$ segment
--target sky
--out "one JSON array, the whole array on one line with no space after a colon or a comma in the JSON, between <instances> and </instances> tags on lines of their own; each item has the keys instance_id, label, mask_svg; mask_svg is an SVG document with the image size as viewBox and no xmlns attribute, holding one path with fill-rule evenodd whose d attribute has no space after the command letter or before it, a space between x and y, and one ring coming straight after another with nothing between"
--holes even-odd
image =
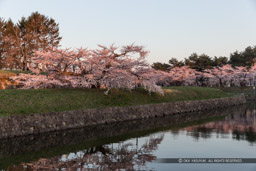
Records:
<instances>
[{"instance_id":1,"label":"sky","mask_svg":"<svg viewBox=\"0 0 256 171\"><path fill-rule=\"evenodd\" d=\"M63 38L61 44L61 48L75 48L86 47L91 49L96 48L98 44L110 46L113 43L119 47L133 43L137 45L143 45L150 53L147 59L150 63L157 62L168 62L170 58L174 57L180 60L188 57L195 52L199 54L204 53L212 57L217 56L229 56L231 52L244 50L248 46L256 46L256 0L71 0L0 0L0 17L6 19L11 18L15 23L23 17L27 17L33 12L37 11L42 14L52 18L59 24L60 29L60 33Z\"/></svg>"}]
</instances>

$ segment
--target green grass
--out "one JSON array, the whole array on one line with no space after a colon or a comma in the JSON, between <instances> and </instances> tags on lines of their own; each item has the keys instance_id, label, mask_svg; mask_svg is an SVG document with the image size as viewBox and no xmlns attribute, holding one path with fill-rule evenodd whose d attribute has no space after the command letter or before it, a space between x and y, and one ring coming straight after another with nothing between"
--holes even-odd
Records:
<instances>
[{"instance_id":1,"label":"green grass","mask_svg":"<svg viewBox=\"0 0 256 171\"><path fill-rule=\"evenodd\" d=\"M0 70L0 74L4 74L9 73L11 72L4 70Z\"/></svg>"},{"instance_id":2,"label":"green grass","mask_svg":"<svg viewBox=\"0 0 256 171\"><path fill-rule=\"evenodd\" d=\"M253 93L256 93L256 92L255 88L254 90L253 87L224 87L220 88L221 90L232 95L240 94L242 93L246 95L256 95Z\"/></svg>"},{"instance_id":3,"label":"green grass","mask_svg":"<svg viewBox=\"0 0 256 171\"><path fill-rule=\"evenodd\" d=\"M26 73L24 74L32 73L30 71L26 71L14 70L0 70L0 78L8 78L12 76L14 76L21 73Z\"/></svg>"},{"instance_id":4,"label":"green grass","mask_svg":"<svg viewBox=\"0 0 256 171\"><path fill-rule=\"evenodd\" d=\"M0 74L5 74L12 73L16 74L23 73L31 73L31 71L27 71L15 70L0 70Z\"/></svg>"},{"instance_id":5,"label":"green grass","mask_svg":"<svg viewBox=\"0 0 256 171\"><path fill-rule=\"evenodd\" d=\"M0 77L2 73L3 74L6 74L4 75L9 74L16 74L16 75L21 73L26 74L30 74L33 72L29 71L15 70L0 70ZM40 72L40 74L45 75L48 73L46 72Z\"/></svg>"},{"instance_id":6,"label":"green grass","mask_svg":"<svg viewBox=\"0 0 256 171\"><path fill-rule=\"evenodd\" d=\"M29 73L29 71L18 71L20 70L14 71L15 70L11 71L5 70L0 70L0 78L7 78L11 76L14 76L20 73Z\"/></svg>"},{"instance_id":7,"label":"green grass","mask_svg":"<svg viewBox=\"0 0 256 171\"><path fill-rule=\"evenodd\" d=\"M165 97L154 93L150 95L145 90L141 89L137 89L132 91L124 90L112 90L107 96L103 94L105 90L97 89L54 89L22 90L14 89L0 90L0 116L4 116L20 114L24 114L41 113L62 111L73 110L77 110L95 108L100 108L118 106L124 106L139 105L155 103L196 100L227 97L230 95L218 89L211 88L191 87L171 87L164 89L165 93Z\"/></svg>"},{"instance_id":8,"label":"green grass","mask_svg":"<svg viewBox=\"0 0 256 171\"><path fill-rule=\"evenodd\" d=\"M0 70L0 78L9 78L11 76L15 76L16 74L12 72L4 70Z\"/></svg>"}]
</instances>

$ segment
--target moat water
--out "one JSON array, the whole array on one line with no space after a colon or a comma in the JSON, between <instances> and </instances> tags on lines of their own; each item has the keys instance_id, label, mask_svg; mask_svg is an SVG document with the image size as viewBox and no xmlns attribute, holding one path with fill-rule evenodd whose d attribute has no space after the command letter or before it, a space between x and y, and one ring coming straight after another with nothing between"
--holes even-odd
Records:
<instances>
[{"instance_id":1,"label":"moat water","mask_svg":"<svg viewBox=\"0 0 256 171\"><path fill-rule=\"evenodd\" d=\"M155 162L160 158L256 158L256 115L255 104L252 103L247 105L211 111L206 111L199 113L194 113L162 118L156 118L140 121L133 121L110 125L59 132L0 140L0 170L105 170L176 170L203 171L230 170L235 171L256 170L256 163L239 163L234 164L220 163L216 164L188 163L163 163Z\"/></svg>"}]
</instances>

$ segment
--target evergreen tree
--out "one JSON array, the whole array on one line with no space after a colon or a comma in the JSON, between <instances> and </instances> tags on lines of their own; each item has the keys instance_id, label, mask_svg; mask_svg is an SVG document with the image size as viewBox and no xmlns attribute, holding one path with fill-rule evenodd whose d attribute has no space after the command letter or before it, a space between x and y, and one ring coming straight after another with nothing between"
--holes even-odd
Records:
<instances>
[{"instance_id":1,"label":"evergreen tree","mask_svg":"<svg viewBox=\"0 0 256 171\"><path fill-rule=\"evenodd\" d=\"M155 70L168 71L170 69L170 65L165 63L157 62L155 63L153 63L152 68L157 69Z\"/></svg>"},{"instance_id":2,"label":"evergreen tree","mask_svg":"<svg viewBox=\"0 0 256 171\"><path fill-rule=\"evenodd\" d=\"M4 53L3 44L3 35L5 22L4 19L0 18L0 69L2 69L4 64L3 59L3 51Z\"/></svg>"},{"instance_id":3,"label":"evergreen tree","mask_svg":"<svg viewBox=\"0 0 256 171\"><path fill-rule=\"evenodd\" d=\"M3 63L2 68L11 69L17 69L18 65L19 67L18 49L15 38L15 26L11 19L8 20L8 21L4 23L2 33L1 50L2 50L1 57Z\"/></svg>"},{"instance_id":4,"label":"evergreen tree","mask_svg":"<svg viewBox=\"0 0 256 171\"><path fill-rule=\"evenodd\" d=\"M233 52L235 53L231 53L230 58L230 64L233 66L245 66L246 60L247 59L243 58L243 55L237 51Z\"/></svg>"},{"instance_id":5,"label":"evergreen tree","mask_svg":"<svg viewBox=\"0 0 256 171\"><path fill-rule=\"evenodd\" d=\"M203 54L199 56L198 55L197 53L193 53L188 59L185 59L185 64L190 67L190 68L195 69L198 71L203 71L203 70L212 68L214 63L212 59L207 55Z\"/></svg>"},{"instance_id":6,"label":"evergreen tree","mask_svg":"<svg viewBox=\"0 0 256 171\"><path fill-rule=\"evenodd\" d=\"M21 41L21 46L23 53L22 59L23 65L22 69L27 71L27 65L30 60L30 57L34 55L35 52L41 50L39 51L45 50L49 47L53 48L54 47L58 47L60 42L61 38L59 34L59 27L55 20L51 18L49 18L37 12L35 12L30 15L27 19L23 18L19 21L18 26L20 30L19 38Z\"/></svg>"},{"instance_id":7,"label":"evergreen tree","mask_svg":"<svg viewBox=\"0 0 256 171\"><path fill-rule=\"evenodd\" d=\"M256 47L254 47L248 46L242 53L242 55L245 61L244 66L249 67L251 67L254 63L255 58L256 60Z\"/></svg>"},{"instance_id":8,"label":"evergreen tree","mask_svg":"<svg viewBox=\"0 0 256 171\"><path fill-rule=\"evenodd\" d=\"M253 47L249 46L243 51L241 52L236 51L230 55L230 64L234 66L244 66L249 68L250 67L254 64L256 57L256 46Z\"/></svg>"},{"instance_id":9,"label":"evergreen tree","mask_svg":"<svg viewBox=\"0 0 256 171\"><path fill-rule=\"evenodd\" d=\"M1 36L0 45L0 69L4 68L7 69L17 69L28 70L27 66L30 59L36 51L45 51L50 48L58 47L60 42L61 38L59 34L59 26L54 19L45 16L37 12L33 12L28 18L22 17L21 20L15 25L10 18L7 22L0 17L0 32Z\"/></svg>"},{"instance_id":10,"label":"evergreen tree","mask_svg":"<svg viewBox=\"0 0 256 171\"><path fill-rule=\"evenodd\" d=\"M177 67L181 67L185 65L183 61L179 61L175 58L171 58L169 61L169 63L171 67L172 68Z\"/></svg>"},{"instance_id":11,"label":"evergreen tree","mask_svg":"<svg viewBox=\"0 0 256 171\"><path fill-rule=\"evenodd\" d=\"M217 57L215 56L213 60L214 64L214 66L222 66L228 64L228 58L226 57L221 57L223 56Z\"/></svg>"}]
</instances>

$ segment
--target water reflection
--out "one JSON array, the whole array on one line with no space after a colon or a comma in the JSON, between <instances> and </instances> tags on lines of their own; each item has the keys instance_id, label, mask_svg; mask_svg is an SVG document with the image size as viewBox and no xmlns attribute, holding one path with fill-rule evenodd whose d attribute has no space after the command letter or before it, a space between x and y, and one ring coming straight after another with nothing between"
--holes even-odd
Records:
<instances>
[{"instance_id":1,"label":"water reflection","mask_svg":"<svg viewBox=\"0 0 256 171\"><path fill-rule=\"evenodd\" d=\"M0 142L0 166L2 161L11 161L6 165L7 170L123 170L163 170L160 166L153 163L156 158L167 157L225 157L223 156L213 156L223 154L229 157L244 157L239 155L252 156L256 153L250 147L256 143L256 118L254 106L240 106L237 107L199 113L194 113L169 117L152 119L140 121L133 121L115 125L110 125L67 132L63 132L52 134L41 135L37 137L17 138L14 144L13 140L5 140L4 144ZM36 156L24 160L25 157L19 153L18 147L22 147L20 151ZM109 137L117 136L113 139L109 138L97 141L98 138ZM13 164L13 158L19 158L23 158ZM237 147L236 152L231 148ZM30 151L39 151L34 154ZM61 148L57 150L59 145ZM221 144L222 148L218 144Z\"/></svg>"},{"instance_id":2,"label":"water reflection","mask_svg":"<svg viewBox=\"0 0 256 171\"><path fill-rule=\"evenodd\" d=\"M233 114L226 116L224 120L211 122L194 126L187 127L183 129L181 129L187 131L187 135L192 136L196 139L203 138L211 138L213 134L214 133L223 138L227 138L229 137L224 135L228 135L232 134L232 138L238 140L245 140L251 143L251 145L255 144L256 142L256 120L255 109L252 109L248 108L245 112L238 114Z\"/></svg>"},{"instance_id":3,"label":"water reflection","mask_svg":"<svg viewBox=\"0 0 256 171\"><path fill-rule=\"evenodd\" d=\"M149 170L146 166L146 162L151 162L157 158L153 155L153 151L157 150L158 145L163 141L164 135L163 133L158 133L160 134L150 136L144 139L140 143L138 138L123 142L88 148L88 149L73 153L65 154L60 156L56 156L48 159L42 158L37 161L29 163L24 163L18 166L12 166L7 169L11 170L54 170L58 169L67 170L81 169L100 170L118 170L122 169L129 170Z\"/></svg>"}]
</instances>

